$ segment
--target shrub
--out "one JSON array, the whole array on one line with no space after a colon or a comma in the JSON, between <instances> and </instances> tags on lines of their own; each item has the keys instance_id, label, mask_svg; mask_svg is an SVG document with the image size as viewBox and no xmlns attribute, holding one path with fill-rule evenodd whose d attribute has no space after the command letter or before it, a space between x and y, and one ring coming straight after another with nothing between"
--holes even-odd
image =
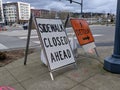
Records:
<instances>
[{"instance_id":1,"label":"shrub","mask_svg":"<svg viewBox=\"0 0 120 90\"><path fill-rule=\"evenodd\" d=\"M7 56L5 52L0 52L0 60L4 60L8 57Z\"/></svg>"}]
</instances>

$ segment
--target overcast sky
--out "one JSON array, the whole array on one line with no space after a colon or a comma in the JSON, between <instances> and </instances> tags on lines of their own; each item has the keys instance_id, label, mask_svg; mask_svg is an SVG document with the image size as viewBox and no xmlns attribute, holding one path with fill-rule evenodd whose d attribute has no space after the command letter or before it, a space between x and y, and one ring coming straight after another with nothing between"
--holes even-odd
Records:
<instances>
[{"instance_id":1,"label":"overcast sky","mask_svg":"<svg viewBox=\"0 0 120 90\"><path fill-rule=\"evenodd\" d=\"M4 4L6 2L15 2L17 1L30 3L31 7L39 9L49 9L47 10L53 9L58 11L61 10L65 10L69 11L80 12L81 6L79 4L75 4L75 3L70 4L69 1L63 0L3 0ZM110 13L116 13L117 1L118 0L83 0L83 11L86 12L95 12ZM81 0L75 0L73 1L81 2Z\"/></svg>"}]
</instances>

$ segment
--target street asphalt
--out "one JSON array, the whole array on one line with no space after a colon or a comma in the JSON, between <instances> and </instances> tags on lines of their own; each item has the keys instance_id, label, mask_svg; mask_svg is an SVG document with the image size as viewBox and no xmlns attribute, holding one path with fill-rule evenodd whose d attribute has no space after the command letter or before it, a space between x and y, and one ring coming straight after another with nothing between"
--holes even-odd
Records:
<instances>
[{"instance_id":1,"label":"street asphalt","mask_svg":"<svg viewBox=\"0 0 120 90\"><path fill-rule=\"evenodd\" d=\"M25 48L26 46L27 38L28 30L23 30L22 27L9 27L7 31L0 31L0 50L8 50L21 48ZM96 46L113 46L114 42L114 36L115 30L115 26L111 25L110 26L100 25L90 25L91 30L95 39L95 42ZM36 30L32 30L31 35L30 43L30 47L38 47L40 46L40 42L37 36L38 36ZM68 34L68 36L73 35L74 33L72 28L67 28L67 30L66 30ZM19 29L16 29L17 28Z\"/></svg>"}]
</instances>

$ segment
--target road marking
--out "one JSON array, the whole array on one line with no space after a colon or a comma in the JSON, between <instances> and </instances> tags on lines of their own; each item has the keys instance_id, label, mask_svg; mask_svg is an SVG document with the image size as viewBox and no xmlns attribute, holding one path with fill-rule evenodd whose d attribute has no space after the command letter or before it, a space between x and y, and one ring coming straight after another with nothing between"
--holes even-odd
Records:
<instances>
[{"instance_id":1,"label":"road marking","mask_svg":"<svg viewBox=\"0 0 120 90\"><path fill-rule=\"evenodd\" d=\"M96 37L99 36L103 36L103 34L95 34L92 36Z\"/></svg>"},{"instance_id":2,"label":"road marking","mask_svg":"<svg viewBox=\"0 0 120 90\"><path fill-rule=\"evenodd\" d=\"M40 41L32 41L33 43L40 44Z\"/></svg>"},{"instance_id":3,"label":"road marking","mask_svg":"<svg viewBox=\"0 0 120 90\"><path fill-rule=\"evenodd\" d=\"M4 45L0 43L0 49L7 49L9 48Z\"/></svg>"},{"instance_id":4,"label":"road marking","mask_svg":"<svg viewBox=\"0 0 120 90\"><path fill-rule=\"evenodd\" d=\"M27 39L27 36L23 36L21 37L17 37L20 39ZM32 36L29 38L38 38L38 36Z\"/></svg>"},{"instance_id":5,"label":"road marking","mask_svg":"<svg viewBox=\"0 0 120 90\"><path fill-rule=\"evenodd\" d=\"M67 34L70 35L69 38L73 38L73 36L75 40L76 39L77 39L76 35L75 37L74 34L75 33L71 33ZM40 44L40 41L38 40L31 40L33 43ZM103 34L94 34L93 37L98 37L103 36ZM22 37L17 37L20 39L27 39L27 36L20 36ZM33 39L38 38L38 36L32 36L29 38Z\"/></svg>"},{"instance_id":6,"label":"road marking","mask_svg":"<svg viewBox=\"0 0 120 90\"><path fill-rule=\"evenodd\" d=\"M17 37L20 39L27 39L27 36L20 36L22 37ZM103 36L103 34L95 34L92 36L96 37L99 36ZM38 36L32 36L29 38L38 38ZM69 33L68 35L72 34L71 35L71 36L75 34L74 33Z\"/></svg>"}]
</instances>

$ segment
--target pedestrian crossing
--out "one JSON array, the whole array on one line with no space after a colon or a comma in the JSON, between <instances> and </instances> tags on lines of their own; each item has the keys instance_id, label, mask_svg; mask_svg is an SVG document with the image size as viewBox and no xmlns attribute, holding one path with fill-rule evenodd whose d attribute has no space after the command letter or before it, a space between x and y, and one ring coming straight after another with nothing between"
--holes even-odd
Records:
<instances>
[{"instance_id":1,"label":"pedestrian crossing","mask_svg":"<svg viewBox=\"0 0 120 90\"><path fill-rule=\"evenodd\" d=\"M39 46L40 44L39 38L38 38L37 34L33 34L35 35L31 35L30 38L30 44L31 42L34 43L32 46ZM27 35L21 35L17 36L13 36L13 37L17 37L19 40L23 40L27 41ZM0 50L4 50L9 49L9 46L7 46L2 43L0 43ZM94 34L93 37L98 37L105 36L103 34ZM75 38L76 38L76 37L75 36ZM25 42L25 44L26 44L26 43ZM18 45L18 47L19 47L19 46Z\"/></svg>"},{"instance_id":2,"label":"pedestrian crossing","mask_svg":"<svg viewBox=\"0 0 120 90\"><path fill-rule=\"evenodd\" d=\"M36 44L40 44L40 42L37 35L33 35L35 36L30 36L30 41ZM23 40L27 40L27 36L19 36L18 38Z\"/></svg>"},{"instance_id":3,"label":"pedestrian crossing","mask_svg":"<svg viewBox=\"0 0 120 90\"><path fill-rule=\"evenodd\" d=\"M93 37L96 37L103 36L103 34L94 34Z\"/></svg>"},{"instance_id":4,"label":"pedestrian crossing","mask_svg":"<svg viewBox=\"0 0 120 90\"><path fill-rule=\"evenodd\" d=\"M17 37L20 39L27 39L27 36L19 36L21 37ZM36 36L32 36L29 38L38 38L37 34Z\"/></svg>"},{"instance_id":5,"label":"pedestrian crossing","mask_svg":"<svg viewBox=\"0 0 120 90\"><path fill-rule=\"evenodd\" d=\"M0 44L0 50L8 49L8 47L7 47L1 43Z\"/></svg>"},{"instance_id":6,"label":"pedestrian crossing","mask_svg":"<svg viewBox=\"0 0 120 90\"><path fill-rule=\"evenodd\" d=\"M33 36L30 36L30 39L33 43L40 44L40 42L37 35ZM27 36L20 36L17 38L26 40L27 38ZM98 37L103 36L103 34L94 34L93 37ZM76 38L76 37L75 36L75 38Z\"/></svg>"}]
</instances>

